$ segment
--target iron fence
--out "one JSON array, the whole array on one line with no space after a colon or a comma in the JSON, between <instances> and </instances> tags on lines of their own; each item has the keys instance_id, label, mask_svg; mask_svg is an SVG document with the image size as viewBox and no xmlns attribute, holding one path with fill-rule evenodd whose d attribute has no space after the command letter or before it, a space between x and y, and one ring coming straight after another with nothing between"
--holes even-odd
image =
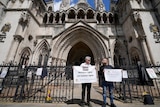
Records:
<instances>
[{"instance_id":1,"label":"iron fence","mask_svg":"<svg viewBox=\"0 0 160 107\"><path fill-rule=\"evenodd\" d=\"M30 66L23 68L21 66L9 64L10 65L0 65L0 101L9 102L33 102L37 103L42 102L40 103L47 102L63 102L74 99L73 98L73 92L74 88L73 77L72 67L66 66L49 66L42 68L37 67L39 66ZM159 77L146 82L148 83L142 84L142 83L139 78L138 72L136 68L128 69L127 68L128 74L128 78L124 79L121 83L115 83L115 93L114 91L115 98L124 102L131 102L136 100L141 101L143 101L143 93L145 92L149 94L155 99L160 98L160 74L159 69L160 67L156 66L158 67L152 67L156 72L157 76Z\"/></svg>"},{"instance_id":2,"label":"iron fence","mask_svg":"<svg viewBox=\"0 0 160 107\"><path fill-rule=\"evenodd\" d=\"M115 83L115 97L120 100L124 102L128 102L137 101L135 100L143 102L144 95L147 94L151 95L154 100L159 99L160 97L160 73L159 69L160 67L158 66L154 67L152 67L156 73L158 78L152 79L147 80L149 81L141 81L139 76L138 71L136 67L134 67L127 69L128 74L128 78L124 79L123 80L121 83Z\"/></svg>"},{"instance_id":3,"label":"iron fence","mask_svg":"<svg viewBox=\"0 0 160 107\"><path fill-rule=\"evenodd\" d=\"M43 68L39 68L36 66L29 66L25 68L20 67L22 66L2 65L4 66L0 66L0 73L4 75L6 74L6 76L0 78L0 100L5 102L7 101L12 102L10 101L17 102L63 102L68 100L73 99L73 89L74 87L72 77L69 75L72 75L72 70L70 67L58 66L50 66Z\"/></svg>"}]
</instances>

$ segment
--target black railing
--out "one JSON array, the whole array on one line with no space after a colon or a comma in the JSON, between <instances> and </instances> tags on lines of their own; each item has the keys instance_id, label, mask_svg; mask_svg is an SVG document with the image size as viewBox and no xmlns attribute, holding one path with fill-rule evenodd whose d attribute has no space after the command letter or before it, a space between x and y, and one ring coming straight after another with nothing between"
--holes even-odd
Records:
<instances>
[{"instance_id":1,"label":"black railing","mask_svg":"<svg viewBox=\"0 0 160 107\"><path fill-rule=\"evenodd\" d=\"M37 72L38 67L36 66L29 66L25 68L23 68L20 66L4 65L6 66L0 66L0 73L2 73L7 72L6 76L1 78L0 81L1 81L0 90L0 100L8 101L21 102L63 102L68 100L73 99L73 82L72 78L68 77L68 75L72 75L72 69L68 68L70 67L56 66L50 66L43 68L45 71L43 69L42 74L43 75L38 75Z\"/></svg>"},{"instance_id":2,"label":"black railing","mask_svg":"<svg viewBox=\"0 0 160 107\"><path fill-rule=\"evenodd\" d=\"M45 71L40 76L37 72L38 66L29 66L25 68L22 68L22 66L15 66L11 64L7 65L0 65L0 75L1 73L0 82L0 101L4 101L13 102L11 101L20 102L51 102L65 102L65 101L73 99L73 88L74 90L73 76L72 67L66 66L50 66L44 67ZM127 69L128 73L128 78L124 79L121 83L115 83L115 93L114 91L115 98L124 102L131 102L136 100L141 101L143 101L143 93L145 92L149 94L155 99L160 98L160 78L153 79L144 84L140 81L138 73L137 68L129 68ZM156 73L158 77L160 77L160 73L158 70L160 67L156 66L157 67L152 67L157 70Z\"/></svg>"},{"instance_id":3,"label":"black railing","mask_svg":"<svg viewBox=\"0 0 160 107\"><path fill-rule=\"evenodd\" d=\"M133 69L133 67L129 69L127 69L128 73L128 78L124 79L123 80L121 83L115 83L115 98L116 98L124 102L131 102L137 100L143 102L144 94L146 94L146 93L152 96L154 100L159 99L160 99L160 72L158 70L159 66L155 66L157 67L151 67L156 70L156 75L157 73L158 78L152 79L147 80L149 81L141 81L140 77L139 77L137 68L135 66Z\"/></svg>"}]
</instances>

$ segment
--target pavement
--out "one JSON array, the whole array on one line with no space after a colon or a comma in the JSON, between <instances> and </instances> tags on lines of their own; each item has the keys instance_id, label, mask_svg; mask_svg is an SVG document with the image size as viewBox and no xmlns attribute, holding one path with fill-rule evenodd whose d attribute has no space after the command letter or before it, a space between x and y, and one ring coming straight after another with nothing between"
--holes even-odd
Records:
<instances>
[{"instance_id":1,"label":"pavement","mask_svg":"<svg viewBox=\"0 0 160 107\"><path fill-rule=\"evenodd\" d=\"M74 92L74 99L71 100L73 101L69 101L62 103L16 103L4 102L0 102L0 107L81 107L81 85L75 85ZM131 103L123 103L122 101L114 100L117 107L160 107L160 100L156 100L154 105L145 105L141 102L139 101L135 101ZM98 90L101 90L96 88L96 87L96 85L92 84L91 95L91 103L92 107L102 107L102 96L100 92L99 94ZM108 101L109 103L109 99L107 99ZM105 107L109 107L108 105ZM85 107L87 107L86 105Z\"/></svg>"}]
</instances>

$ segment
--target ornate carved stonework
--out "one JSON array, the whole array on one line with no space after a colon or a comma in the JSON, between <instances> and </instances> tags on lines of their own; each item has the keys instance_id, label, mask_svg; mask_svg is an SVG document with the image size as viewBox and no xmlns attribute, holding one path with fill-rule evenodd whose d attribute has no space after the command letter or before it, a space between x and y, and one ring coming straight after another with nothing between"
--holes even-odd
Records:
<instances>
[{"instance_id":1,"label":"ornate carved stonework","mask_svg":"<svg viewBox=\"0 0 160 107\"><path fill-rule=\"evenodd\" d=\"M1 30L2 33L5 34L7 33L5 32L9 32L11 28L11 24L9 23L5 23L7 24L4 24Z\"/></svg>"},{"instance_id":2,"label":"ornate carved stonework","mask_svg":"<svg viewBox=\"0 0 160 107\"><path fill-rule=\"evenodd\" d=\"M20 25L21 24L23 24L27 25L30 19L30 15L26 12L22 12L21 17L19 20Z\"/></svg>"}]
</instances>

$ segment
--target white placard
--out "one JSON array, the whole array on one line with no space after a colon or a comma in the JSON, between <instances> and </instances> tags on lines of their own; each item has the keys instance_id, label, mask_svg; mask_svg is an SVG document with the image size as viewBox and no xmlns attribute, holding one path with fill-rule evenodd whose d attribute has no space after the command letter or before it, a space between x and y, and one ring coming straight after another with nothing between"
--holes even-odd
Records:
<instances>
[{"instance_id":1,"label":"white placard","mask_svg":"<svg viewBox=\"0 0 160 107\"><path fill-rule=\"evenodd\" d=\"M153 78L151 79L157 78L157 76L155 72L152 68L146 68L146 70L150 78Z\"/></svg>"},{"instance_id":2,"label":"white placard","mask_svg":"<svg viewBox=\"0 0 160 107\"><path fill-rule=\"evenodd\" d=\"M128 75L127 70L123 70L122 73L123 73L122 77L124 78L128 78Z\"/></svg>"},{"instance_id":3,"label":"white placard","mask_svg":"<svg viewBox=\"0 0 160 107\"><path fill-rule=\"evenodd\" d=\"M38 76L41 76L42 74L42 72L43 68L38 68L36 72L37 77Z\"/></svg>"},{"instance_id":4,"label":"white placard","mask_svg":"<svg viewBox=\"0 0 160 107\"><path fill-rule=\"evenodd\" d=\"M104 69L105 77L105 81L112 82L122 82L122 69Z\"/></svg>"},{"instance_id":5,"label":"white placard","mask_svg":"<svg viewBox=\"0 0 160 107\"><path fill-rule=\"evenodd\" d=\"M82 66L73 66L74 78L74 83L78 84L79 83L92 83L97 82L97 79L95 66L92 66L88 67L88 69L85 68L84 70Z\"/></svg>"},{"instance_id":6,"label":"white placard","mask_svg":"<svg viewBox=\"0 0 160 107\"><path fill-rule=\"evenodd\" d=\"M5 78L7 74L8 70L8 68L3 68L1 74L0 73L0 78Z\"/></svg>"}]
</instances>

